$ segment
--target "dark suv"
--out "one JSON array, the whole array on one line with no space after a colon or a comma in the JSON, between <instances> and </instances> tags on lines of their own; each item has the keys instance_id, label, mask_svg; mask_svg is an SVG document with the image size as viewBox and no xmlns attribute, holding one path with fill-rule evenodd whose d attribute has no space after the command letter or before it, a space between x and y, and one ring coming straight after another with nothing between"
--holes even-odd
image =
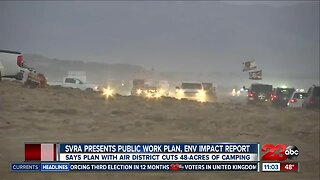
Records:
<instances>
[{"instance_id":1,"label":"dark suv","mask_svg":"<svg viewBox=\"0 0 320 180\"><path fill-rule=\"evenodd\" d=\"M202 83L203 89L205 92L206 90L206 96L207 94L208 101L213 101L217 99L216 92L216 87L214 87L212 83Z\"/></svg>"},{"instance_id":2,"label":"dark suv","mask_svg":"<svg viewBox=\"0 0 320 180\"><path fill-rule=\"evenodd\" d=\"M273 88L273 86L268 84L262 84L254 83L256 84L251 84L250 88L249 88L247 96L248 96L248 103L262 102L266 102L271 100L271 96Z\"/></svg>"},{"instance_id":3,"label":"dark suv","mask_svg":"<svg viewBox=\"0 0 320 180\"><path fill-rule=\"evenodd\" d=\"M271 96L272 105L283 106L287 106L287 104L290 98L295 91L295 89L293 88L278 88L280 87L276 88L275 89L272 95Z\"/></svg>"},{"instance_id":4,"label":"dark suv","mask_svg":"<svg viewBox=\"0 0 320 180\"><path fill-rule=\"evenodd\" d=\"M318 86L312 85L314 86L310 87L304 100L302 107L307 109L311 109L314 108L319 109L319 98L320 90L320 86Z\"/></svg>"}]
</instances>

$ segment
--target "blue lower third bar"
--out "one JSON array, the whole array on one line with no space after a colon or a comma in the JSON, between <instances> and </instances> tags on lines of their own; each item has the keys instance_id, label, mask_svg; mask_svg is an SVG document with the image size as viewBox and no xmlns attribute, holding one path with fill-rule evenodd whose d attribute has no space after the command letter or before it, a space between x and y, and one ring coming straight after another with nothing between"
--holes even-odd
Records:
<instances>
[{"instance_id":1,"label":"blue lower third bar","mask_svg":"<svg viewBox=\"0 0 320 180\"><path fill-rule=\"evenodd\" d=\"M10 171L13 172L39 172L40 170L40 163L11 163L10 166Z\"/></svg>"},{"instance_id":2,"label":"blue lower third bar","mask_svg":"<svg viewBox=\"0 0 320 180\"><path fill-rule=\"evenodd\" d=\"M70 164L68 163L41 163L40 171L43 172L69 172L70 170Z\"/></svg>"}]
</instances>

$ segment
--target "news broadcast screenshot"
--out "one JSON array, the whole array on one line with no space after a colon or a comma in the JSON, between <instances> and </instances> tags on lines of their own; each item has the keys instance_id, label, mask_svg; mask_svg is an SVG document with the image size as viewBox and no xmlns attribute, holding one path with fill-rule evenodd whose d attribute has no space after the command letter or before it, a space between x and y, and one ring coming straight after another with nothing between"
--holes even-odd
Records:
<instances>
[{"instance_id":1,"label":"news broadcast screenshot","mask_svg":"<svg viewBox=\"0 0 320 180\"><path fill-rule=\"evenodd\" d=\"M231 1L227 0L215 1L184 0L180 1L147 0L141 1L67 1L0 1L0 180L52 180L82 180L109 179L132 180L144 179L207 180L215 179L222 180L274 180L317 180L320 176L319 171L320 75L319 70L320 56L319 1Z\"/></svg>"}]
</instances>

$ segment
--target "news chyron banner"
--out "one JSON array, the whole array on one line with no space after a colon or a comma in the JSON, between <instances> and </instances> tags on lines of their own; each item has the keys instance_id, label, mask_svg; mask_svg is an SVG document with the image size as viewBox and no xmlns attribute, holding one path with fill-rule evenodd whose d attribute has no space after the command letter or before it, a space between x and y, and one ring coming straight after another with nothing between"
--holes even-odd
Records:
<instances>
[{"instance_id":1,"label":"news chyron banner","mask_svg":"<svg viewBox=\"0 0 320 180\"><path fill-rule=\"evenodd\" d=\"M260 172L260 143L188 143L184 144L162 143L154 143L150 144L142 143L90 143L86 144L72 143L25 143L25 161L18 163L11 163L10 168L11 172L125 172L147 172L198 171L196 172L206 171L210 172L217 171L233 171Z\"/></svg>"}]
</instances>

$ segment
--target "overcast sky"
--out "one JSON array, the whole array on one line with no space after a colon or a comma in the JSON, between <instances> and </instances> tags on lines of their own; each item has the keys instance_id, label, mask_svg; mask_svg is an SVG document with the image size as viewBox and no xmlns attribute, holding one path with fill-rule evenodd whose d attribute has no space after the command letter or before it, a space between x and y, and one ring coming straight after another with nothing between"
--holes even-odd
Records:
<instances>
[{"instance_id":1,"label":"overcast sky","mask_svg":"<svg viewBox=\"0 0 320 180\"><path fill-rule=\"evenodd\" d=\"M241 64L247 57L256 59L258 67L267 73L309 74L316 78L319 74L319 1L300 2L296 1L286 2L280 2L272 1L268 2L254 1L241 2L223 1L204 1L200 2L190 1L153 1L91 2L87 1L75 2L70 1L44 2L38 1L30 2L6 2L0 1L0 49L16 50L25 53L36 53L52 58L89 61L97 61L109 63L126 63L142 65L147 68L154 68L159 71L220 71L241 72Z\"/></svg>"}]
</instances>

